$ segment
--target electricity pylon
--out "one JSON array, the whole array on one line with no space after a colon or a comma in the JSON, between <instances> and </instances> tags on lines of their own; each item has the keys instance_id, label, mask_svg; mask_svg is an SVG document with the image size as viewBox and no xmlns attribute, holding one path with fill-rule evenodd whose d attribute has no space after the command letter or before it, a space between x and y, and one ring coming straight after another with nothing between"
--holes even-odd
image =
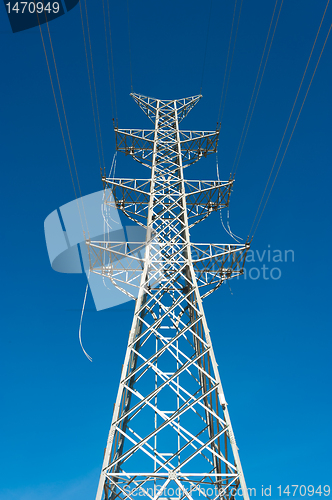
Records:
<instances>
[{"instance_id":1,"label":"electricity pylon","mask_svg":"<svg viewBox=\"0 0 332 500\"><path fill-rule=\"evenodd\" d=\"M232 500L240 486L244 499L249 500L236 443L201 300L227 280L242 273L249 244L191 244L189 229L212 212L228 205L233 181L184 181L183 168L205 156L216 151L219 131L207 132L181 131L178 125L202 96L173 100L162 100L130 94L154 124L153 130L115 130L117 150L124 152L151 169L151 179L119 179L103 178L105 187L111 189L112 196L106 197L106 203L114 203L130 218L146 228L146 241L131 243L87 240L91 271L108 278L120 289L136 300L135 310L99 482L96 500L134 499L135 495L153 500L169 498L190 500L202 496L210 500L215 499Z\"/></svg>"}]
</instances>

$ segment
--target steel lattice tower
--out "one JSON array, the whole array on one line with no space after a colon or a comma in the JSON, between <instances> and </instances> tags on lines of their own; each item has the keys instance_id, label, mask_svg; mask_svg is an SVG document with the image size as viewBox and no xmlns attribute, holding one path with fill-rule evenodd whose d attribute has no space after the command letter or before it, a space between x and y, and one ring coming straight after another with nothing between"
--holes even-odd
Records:
<instances>
[{"instance_id":1,"label":"steel lattice tower","mask_svg":"<svg viewBox=\"0 0 332 500\"><path fill-rule=\"evenodd\" d=\"M233 181L185 181L182 169L208 154L216 152L219 131L207 132L180 131L179 123L200 99L201 95L177 100L159 100L132 93L133 98L154 124L153 130L115 130L117 148L151 169L151 179L103 179L106 189L111 188L112 196L106 197L106 203L114 203L129 217L147 229L145 242L88 241L91 271L109 278L116 286L136 300L135 310L104 458L96 500L134 499L136 494L154 500L159 498L194 499L201 495L210 500L219 498L231 500L240 486L245 500L248 496L235 439L201 300L227 280L242 273L249 244L191 244L189 229L213 211L228 205Z\"/></svg>"}]
</instances>

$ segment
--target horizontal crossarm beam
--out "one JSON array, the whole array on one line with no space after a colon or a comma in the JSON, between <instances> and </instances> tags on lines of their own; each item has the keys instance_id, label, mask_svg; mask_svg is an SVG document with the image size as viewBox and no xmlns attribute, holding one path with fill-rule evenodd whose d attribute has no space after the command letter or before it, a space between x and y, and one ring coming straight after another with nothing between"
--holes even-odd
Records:
<instances>
[{"instance_id":1,"label":"horizontal crossarm beam","mask_svg":"<svg viewBox=\"0 0 332 500\"><path fill-rule=\"evenodd\" d=\"M245 261L250 245L246 244L190 244L192 259L198 286L204 289L204 298L218 288L225 280L233 278L242 274ZM92 241L88 240L87 244L90 251L90 271L112 279L112 283L138 287L139 280L142 273L145 255L145 243L139 242L120 242ZM157 277L162 276L171 284L178 272L179 266L185 265L180 244L177 252L169 256L165 246L153 241L149 243L150 252L153 256L152 266ZM158 279L154 282L151 275L151 289L159 286Z\"/></svg>"},{"instance_id":2,"label":"horizontal crossarm beam","mask_svg":"<svg viewBox=\"0 0 332 500\"><path fill-rule=\"evenodd\" d=\"M250 247L249 243L243 244L191 244L192 258L198 286L203 288L207 292L201 297L204 298L218 288L226 280L243 274L243 270L247 253Z\"/></svg>"},{"instance_id":3,"label":"horizontal crossarm beam","mask_svg":"<svg viewBox=\"0 0 332 500\"><path fill-rule=\"evenodd\" d=\"M228 206L233 183L232 178L228 181L202 181L196 180L184 181L187 210L187 215L190 220L190 227L195 224L206 218L211 212ZM105 203L116 207L122 210L124 214L139 224L145 226L148 214L148 205L150 194L150 180L144 179L112 179L103 177L104 185L110 188L112 192L105 199ZM180 181L175 178L167 180L167 187L170 193L168 196L164 195L165 188L156 186L152 194L158 196L161 204L164 209L170 208L174 203L172 193L177 191Z\"/></svg>"},{"instance_id":4,"label":"horizontal crossarm beam","mask_svg":"<svg viewBox=\"0 0 332 500\"><path fill-rule=\"evenodd\" d=\"M131 129L121 129L115 128L116 150L121 151L131 155L138 161L143 163L151 167L155 130ZM202 156L206 157L209 154L217 152L219 130L216 131L179 131L179 137L180 141L183 166L187 166L199 160ZM170 134L167 144L171 150L178 151L178 142Z\"/></svg>"}]
</instances>

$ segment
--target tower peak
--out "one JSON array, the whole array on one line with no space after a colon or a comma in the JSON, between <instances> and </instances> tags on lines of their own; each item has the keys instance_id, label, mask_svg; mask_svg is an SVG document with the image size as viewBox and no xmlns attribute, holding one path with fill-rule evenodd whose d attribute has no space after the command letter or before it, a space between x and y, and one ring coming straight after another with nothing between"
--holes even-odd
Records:
<instances>
[{"instance_id":1,"label":"tower peak","mask_svg":"<svg viewBox=\"0 0 332 500\"><path fill-rule=\"evenodd\" d=\"M164 100L150 97L135 93L130 93L131 96L148 117L154 123L158 106L159 110L159 114L164 116L174 114L175 110L177 113L177 118L179 122L188 115L191 110L203 96L201 94L194 96L178 99ZM159 106L157 105L159 102Z\"/></svg>"}]
</instances>

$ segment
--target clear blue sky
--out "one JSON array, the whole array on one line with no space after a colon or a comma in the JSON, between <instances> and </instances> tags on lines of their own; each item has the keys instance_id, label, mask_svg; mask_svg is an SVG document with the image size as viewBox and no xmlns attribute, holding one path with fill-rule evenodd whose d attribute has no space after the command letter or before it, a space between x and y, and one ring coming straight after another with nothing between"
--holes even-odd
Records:
<instances>
[{"instance_id":1,"label":"clear blue sky","mask_svg":"<svg viewBox=\"0 0 332 500\"><path fill-rule=\"evenodd\" d=\"M1 335L1 421L0 500L86 500L94 498L133 311L133 302L97 313L89 295L82 329L86 348L94 362L87 361L78 344L78 327L86 282L85 275L58 274L51 270L45 245L43 223L50 212L72 200L74 196L38 27L12 35L3 5L0 10L1 62L1 167L2 294ZM328 41L276 183L252 246L256 262L248 263L247 268L280 267L281 279L236 280L222 287L205 301L206 313L248 486L272 485L272 498L277 498L277 486L290 484L319 485L331 484L331 271L329 251L331 244L331 125L332 99L331 35ZM247 236L293 104L326 3L321 0L284 0L271 51L239 167L231 202L231 226L234 233ZM193 0L129 1L134 92L161 98L179 98L199 93L201 81L210 3ZM97 151L79 11L79 7L49 24L83 195L101 189ZM274 0L244 0L220 136L219 165L221 178L227 179L234 160L274 6ZM218 112L235 0L213 0L202 93L204 97L182 124L182 128L201 130L215 129ZM150 128L149 122L130 97L130 78L126 2L110 2L119 127ZM115 148L101 2L87 1L106 165L110 165ZM216 213L191 233L194 242L229 242ZM332 5L329 5L291 124L292 128L332 19ZM189 179L216 179L216 160L212 156L185 170ZM150 173L129 158L118 156L117 175L121 177L145 177ZM269 263L267 250L294 251L294 262ZM46 26L42 31L47 42Z\"/></svg>"}]
</instances>

